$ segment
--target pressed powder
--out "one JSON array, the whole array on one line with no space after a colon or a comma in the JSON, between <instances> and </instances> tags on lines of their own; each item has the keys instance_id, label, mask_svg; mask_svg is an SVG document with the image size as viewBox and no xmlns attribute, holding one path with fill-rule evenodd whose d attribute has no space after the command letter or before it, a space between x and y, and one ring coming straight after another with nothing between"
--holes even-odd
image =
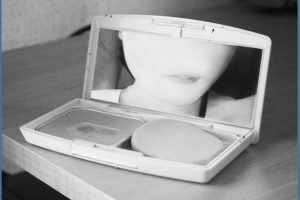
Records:
<instances>
[{"instance_id":1,"label":"pressed powder","mask_svg":"<svg viewBox=\"0 0 300 200\"><path fill-rule=\"evenodd\" d=\"M123 116L116 114L103 112L91 109L75 109L70 111L69 111L62 114L56 118L47 122L36 128L36 130L59 137L66 139L72 140L79 139L106 145L118 145L130 137L135 130L141 125L144 124L144 121L134 118Z\"/></svg>"},{"instance_id":2,"label":"pressed powder","mask_svg":"<svg viewBox=\"0 0 300 200\"><path fill-rule=\"evenodd\" d=\"M191 124L176 120L166 119L160 119L158 120L152 121L139 127L132 136L131 143L134 150L142 153L147 156L161 159L197 164L206 164L218 154L225 147L222 141L216 137L204 131L199 127Z\"/></svg>"}]
</instances>

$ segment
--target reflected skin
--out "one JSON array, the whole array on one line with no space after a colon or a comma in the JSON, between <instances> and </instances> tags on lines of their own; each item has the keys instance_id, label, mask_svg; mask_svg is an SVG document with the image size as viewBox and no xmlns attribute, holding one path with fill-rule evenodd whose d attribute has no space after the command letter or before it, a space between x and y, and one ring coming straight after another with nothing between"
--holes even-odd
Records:
<instances>
[{"instance_id":1,"label":"reflected skin","mask_svg":"<svg viewBox=\"0 0 300 200\"><path fill-rule=\"evenodd\" d=\"M120 103L167 112L197 116L199 113L199 108L201 100L201 96L212 86L225 70L233 55L235 50L234 46L204 42L199 40L176 38L148 34L123 31L119 36L123 41L123 46L126 60L128 67L135 79L134 84L123 90L120 97Z\"/></svg>"}]
</instances>

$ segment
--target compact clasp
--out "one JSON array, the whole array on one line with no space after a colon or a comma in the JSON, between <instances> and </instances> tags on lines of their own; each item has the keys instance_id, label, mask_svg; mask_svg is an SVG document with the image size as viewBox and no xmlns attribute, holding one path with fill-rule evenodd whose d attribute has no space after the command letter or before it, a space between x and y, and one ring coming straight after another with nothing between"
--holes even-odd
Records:
<instances>
[{"instance_id":1,"label":"compact clasp","mask_svg":"<svg viewBox=\"0 0 300 200\"><path fill-rule=\"evenodd\" d=\"M192 23L178 20L164 19L152 19L152 24L167 27L171 27L176 29L177 31L175 32L179 34L173 34L173 36L178 37L182 37L183 35L183 29L184 31L188 30L203 31L207 30L205 24L199 23Z\"/></svg>"},{"instance_id":2,"label":"compact clasp","mask_svg":"<svg viewBox=\"0 0 300 200\"><path fill-rule=\"evenodd\" d=\"M203 30L205 29L205 25L201 23L194 23L177 20L165 19L152 19L152 23L158 25L170 26L182 28L189 28L194 29Z\"/></svg>"},{"instance_id":3,"label":"compact clasp","mask_svg":"<svg viewBox=\"0 0 300 200\"><path fill-rule=\"evenodd\" d=\"M184 26L185 22L180 21L176 21L168 19L152 19L152 23L156 25L169 26L181 28Z\"/></svg>"}]
</instances>

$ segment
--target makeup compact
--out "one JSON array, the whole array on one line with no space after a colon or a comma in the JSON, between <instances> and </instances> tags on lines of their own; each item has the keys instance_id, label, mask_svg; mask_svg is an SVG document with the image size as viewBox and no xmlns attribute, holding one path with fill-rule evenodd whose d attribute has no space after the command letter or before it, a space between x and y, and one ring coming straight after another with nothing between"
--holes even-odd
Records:
<instances>
[{"instance_id":1,"label":"makeup compact","mask_svg":"<svg viewBox=\"0 0 300 200\"><path fill-rule=\"evenodd\" d=\"M91 28L82 98L75 99L48 113L24 125L20 129L27 142L54 151L94 162L128 170L154 175L182 180L203 183L208 182L212 178L245 149L259 141L260 128L271 45L271 40L266 36L257 33L218 24L195 20L169 17L132 15L104 15L94 17Z\"/></svg>"}]
</instances>

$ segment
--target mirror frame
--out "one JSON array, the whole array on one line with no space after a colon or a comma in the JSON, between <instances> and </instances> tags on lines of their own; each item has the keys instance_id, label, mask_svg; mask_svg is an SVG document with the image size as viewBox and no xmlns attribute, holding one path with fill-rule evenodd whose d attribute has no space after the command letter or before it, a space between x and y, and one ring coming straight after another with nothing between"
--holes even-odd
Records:
<instances>
[{"instance_id":1,"label":"mirror frame","mask_svg":"<svg viewBox=\"0 0 300 200\"><path fill-rule=\"evenodd\" d=\"M98 16L93 19L89 42L83 91L82 98L84 99L98 101L98 100L91 99L91 92L93 85L93 79L96 62L99 33L101 28L119 31L121 30L134 31L158 34L166 36L186 38L197 39L208 42L218 43L239 46L261 49L262 53L257 88L257 92L254 104L252 119L250 125L251 126L240 127L252 129L255 131L255 137L254 141L258 141L262 114L263 105L269 61L271 46L271 39L267 36L252 32L236 28L208 22L170 17L139 15L104 15L102 16ZM237 126L227 122L208 119L209 122L224 124L232 126ZM140 108L141 111L147 111L147 109ZM131 109L136 107L129 106L125 106ZM200 118L205 121L207 118Z\"/></svg>"}]
</instances>

